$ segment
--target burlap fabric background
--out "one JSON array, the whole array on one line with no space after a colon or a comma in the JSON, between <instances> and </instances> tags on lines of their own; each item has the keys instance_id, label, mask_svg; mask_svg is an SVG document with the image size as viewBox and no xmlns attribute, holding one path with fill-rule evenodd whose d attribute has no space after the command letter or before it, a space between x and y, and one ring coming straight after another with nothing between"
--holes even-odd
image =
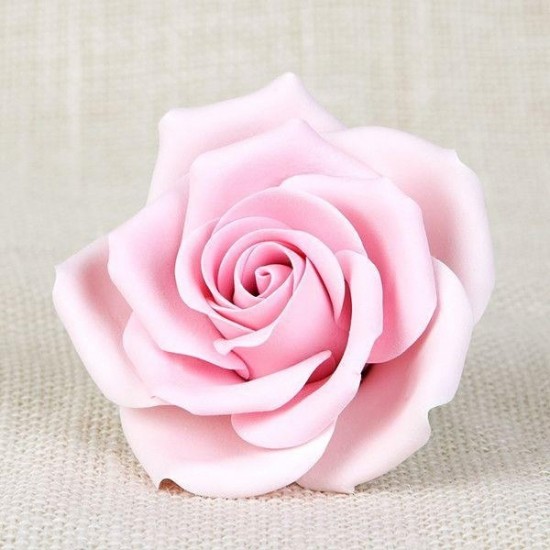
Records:
<instances>
[{"instance_id":1,"label":"burlap fabric background","mask_svg":"<svg viewBox=\"0 0 550 550\"><path fill-rule=\"evenodd\" d=\"M386 547L391 548L543 548L548 542L549 359L550 105L550 5L546 0L388 1L235 1L0 1L0 178L1 184L0 255L0 545L4 548L324 548ZM430 414L434 433L431 443L395 471L347 496L313 493L294 486L265 497L243 500L204 499L169 486L158 493L133 457L122 436L116 408L105 400L89 379L53 311L50 298L54 264L132 215L144 202L156 152L156 122L169 107L201 104L252 91L288 69L297 72L320 101L350 125L378 124L399 127L458 150L462 158L479 173L484 183L496 250L498 284L489 310L476 331L460 391L453 403Z\"/></svg>"}]
</instances>

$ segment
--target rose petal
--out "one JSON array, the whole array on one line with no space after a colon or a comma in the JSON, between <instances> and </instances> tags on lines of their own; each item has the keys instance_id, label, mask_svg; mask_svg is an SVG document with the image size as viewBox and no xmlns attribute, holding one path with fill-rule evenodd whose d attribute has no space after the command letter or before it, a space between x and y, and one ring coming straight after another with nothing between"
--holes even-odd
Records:
<instances>
[{"instance_id":1,"label":"rose petal","mask_svg":"<svg viewBox=\"0 0 550 550\"><path fill-rule=\"evenodd\" d=\"M315 437L331 424L354 397L360 384L361 373L366 363L374 342L382 330L382 293L379 275L373 265L365 256L349 251L343 251L337 254L350 289L352 312L348 343L340 363L334 372L324 383L320 382L309 384L292 400L286 405L272 412L242 414L232 415L232 424L239 436L251 444L269 448L283 448L301 444Z\"/></svg>"},{"instance_id":2,"label":"rose petal","mask_svg":"<svg viewBox=\"0 0 550 550\"><path fill-rule=\"evenodd\" d=\"M267 264L263 263L262 266L256 268L254 272L255 284L259 298L266 298L272 295L274 291L281 287L281 286L292 275L292 268L283 264Z\"/></svg>"},{"instance_id":3,"label":"rose petal","mask_svg":"<svg viewBox=\"0 0 550 550\"><path fill-rule=\"evenodd\" d=\"M239 219L251 216L273 218L293 229L299 230L314 236L334 252L342 250L349 250L366 255L361 239L353 226L338 209L326 201L309 193L279 187L265 190L246 197L236 204L221 217L215 228L217 232L226 225Z\"/></svg>"},{"instance_id":4,"label":"rose petal","mask_svg":"<svg viewBox=\"0 0 550 550\"><path fill-rule=\"evenodd\" d=\"M362 383L355 398L339 417L333 438L322 459L298 482L306 488L343 492L351 492L356 485L379 476L396 466L425 444L430 434L428 411L432 408L450 401L456 392L461 375L473 325L473 320L469 301L459 280L448 267L436 260L434 264L438 293L438 307L425 333L409 351L388 363L373 366Z\"/></svg>"},{"instance_id":5,"label":"rose petal","mask_svg":"<svg viewBox=\"0 0 550 550\"><path fill-rule=\"evenodd\" d=\"M459 277L470 299L476 322L480 318L488 302L494 283L493 253L482 189L476 175L458 159L456 152L444 149L415 136L389 128L367 127L326 134L325 138L338 147L364 161L368 166L390 179L421 207L432 255L441 260Z\"/></svg>"},{"instance_id":6,"label":"rose petal","mask_svg":"<svg viewBox=\"0 0 550 550\"><path fill-rule=\"evenodd\" d=\"M211 343L221 336L206 316L186 306L179 296L174 275L174 268L180 241L185 207L185 202L182 187L176 187L146 207L130 220L112 232L109 237L109 274L116 286L158 345L166 351L193 356L226 368L235 369L244 373L246 368L241 359L234 354L220 355Z\"/></svg>"},{"instance_id":7,"label":"rose petal","mask_svg":"<svg viewBox=\"0 0 550 550\"><path fill-rule=\"evenodd\" d=\"M361 237L368 255L380 273L384 296L384 331L374 345L369 361L373 363L384 362L394 358L409 348L424 331L437 305L432 262L423 224L422 214L418 206L389 181L382 179L364 181L313 175L292 177L284 182L280 187L311 193L329 202L339 209L353 225Z\"/></svg>"},{"instance_id":8,"label":"rose petal","mask_svg":"<svg viewBox=\"0 0 550 550\"><path fill-rule=\"evenodd\" d=\"M224 264L229 263L229 270L233 269L233 272L238 272L238 266L233 267L233 259L241 256L252 244L263 243L267 246L286 246L291 247L302 254L312 263L319 275L331 300L335 318L340 315L343 305L345 294L345 282L339 265L332 251L320 240L309 233L303 231L290 229L267 228L251 231L237 239L230 247L220 267L222 273L227 269ZM292 251L288 250L288 254L292 268L295 272L297 262L293 262ZM299 277L295 279L297 286L302 276L302 271L300 270ZM216 236L226 228L223 228L214 235Z\"/></svg>"},{"instance_id":9,"label":"rose petal","mask_svg":"<svg viewBox=\"0 0 550 550\"><path fill-rule=\"evenodd\" d=\"M234 336L214 319L213 321L226 338L215 341L216 349L221 353L235 352L245 361L252 379L284 369L326 349L332 351L337 361L346 345L347 332L339 327L332 315L332 307L323 284L311 263L307 260L303 277L285 308L272 324L253 332Z\"/></svg>"},{"instance_id":10,"label":"rose petal","mask_svg":"<svg viewBox=\"0 0 550 550\"><path fill-rule=\"evenodd\" d=\"M292 118L301 119L320 132L342 129L344 126L318 104L306 90L300 80L294 74L286 73L260 90L248 95L206 106L187 109L175 109L168 112L159 122L159 151L151 186L149 198L149 203L177 183L182 175L188 172L191 164L201 153L230 144L272 129Z\"/></svg>"},{"instance_id":11,"label":"rose petal","mask_svg":"<svg viewBox=\"0 0 550 550\"><path fill-rule=\"evenodd\" d=\"M202 273L207 286L211 292L214 300L224 306L236 308L235 304L225 297L231 298L234 288L233 282L236 271L236 264L243 251L235 252L235 244L242 237L254 231L268 227L287 228L285 224L272 219L259 217L247 217L242 219L238 219L215 232L204 246L200 258ZM251 302L259 302L257 298Z\"/></svg>"},{"instance_id":12,"label":"rose petal","mask_svg":"<svg viewBox=\"0 0 550 550\"><path fill-rule=\"evenodd\" d=\"M162 399L165 403L178 406L194 414L205 415L216 415L271 410L280 407L296 395L304 385L314 370L330 358L330 351L323 351L289 368L261 378L245 381L232 371L220 368L191 357L163 352L153 341L136 317L132 316L124 333L124 347L140 375L152 394Z\"/></svg>"},{"instance_id":13,"label":"rose petal","mask_svg":"<svg viewBox=\"0 0 550 550\"><path fill-rule=\"evenodd\" d=\"M224 296L232 295L235 300L236 284L241 272L241 268L255 249L255 245L264 244L265 236L256 232L266 229L288 229L287 225L269 218L251 217L247 217L234 221L217 230L205 248L202 260L203 275L206 281L216 279L216 286ZM303 272L304 264L303 258L290 248L277 243L272 243L286 258L294 274L294 288L299 281ZM248 297L249 306L262 300L258 297ZM249 222L256 220L254 226ZM256 237L250 238L251 234Z\"/></svg>"},{"instance_id":14,"label":"rose petal","mask_svg":"<svg viewBox=\"0 0 550 550\"><path fill-rule=\"evenodd\" d=\"M339 266L327 244L334 250L346 248L364 251L361 241L355 230L336 208L324 201L301 192L294 192L278 189L270 189L243 200L223 217L212 235L212 227L215 222L211 222L197 229L183 239L176 265L176 277L180 294L188 306L212 316L217 321L224 323L219 309L219 315L212 312L212 305L207 298L209 291L213 293L215 300L231 307L228 296L233 285L230 281L229 273L234 274L237 260L253 242L278 241L288 243L301 250L311 259L320 274L331 299L335 317L339 316L342 308L345 287ZM248 327L256 328L270 316L269 311L264 311L265 317L255 319L247 318L247 313L227 313L225 317ZM258 229L275 218L268 215L253 215L255 207L276 215L280 214L284 219L273 222L274 228ZM303 227L306 231L277 229L291 224L297 227ZM325 243L309 233L327 237ZM238 331L236 327L232 327L236 334L240 335L248 331ZM303 217L303 211L310 211L310 217ZM214 284L216 271L220 275ZM201 261L202 271L198 268Z\"/></svg>"},{"instance_id":15,"label":"rose petal","mask_svg":"<svg viewBox=\"0 0 550 550\"><path fill-rule=\"evenodd\" d=\"M304 260L292 250L279 243L266 241L253 244L240 256L235 265L233 276L233 302L239 309L232 309L230 313L241 313L244 324L251 327L250 320L255 324L255 320L247 319L250 311L256 306L263 304L270 310L271 300L265 300L283 285L289 298L294 287L294 277L291 262L303 264ZM222 307L215 310L227 309ZM259 311L257 306L254 311ZM266 322L259 326L265 326Z\"/></svg>"},{"instance_id":16,"label":"rose petal","mask_svg":"<svg viewBox=\"0 0 550 550\"><path fill-rule=\"evenodd\" d=\"M289 259L286 253L289 249L277 242L271 242L266 240L258 242L252 246L249 253L239 259L238 266L234 274L235 283L239 283L238 288L235 284L235 291L245 293L249 296L258 297L261 293L267 291L270 287L273 291L272 285L276 284L276 288L287 279L292 272ZM235 296L235 302L237 302L237 297Z\"/></svg>"},{"instance_id":17,"label":"rose petal","mask_svg":"<svg viewBox=\"0 0 550 550\"><path fill-rule=\"evenodd\" d=\"M235 289L233 298L234 302L240 308L229 308L212 303L212 308L224 318L235 322L242 326L257 330L273 322L280 314L290 299L295 289L296 274L289 266L273 266L287 269L285 273L281 272L281 278L286 276L274 290L267 295L270 288L266 288L265 292L256 296L247 293L239 279L245 262L260 245L255 245L240 257L235 267ZM292 259L293 264L299 265L299 278L304 269L304 260L291 250L284 250ZM276 243L269 243L274 248L278 248L283 251L284 247Z\"/></svg>"},{"instance_id":18,"label":"rose petal","mask_svg":"<svg viewBox=\"0 0 550 550\"><path fill-rule=\"evenodd\" d=\"M71 339L75 348L93 380L108 399L120 405L132 407L148 407L162 403L159 399L152 398L127 357L122 346L122 333L131 312L129 307L110 279L107 270L108 249L107 239L103 237L89 245L57 267L53 298L57 312Z\"/></svg>"},{"instance_id":19,"label":"rose petal","mask_svg":"<svg viewBox=\"0 0 550 550\"><path fill-rule=\"evenodd\" d=\"M266 241L274 241L284 243L293 246L303 254L315 268L331 301L334 317L339 318L344 304L345 292L345 281L340 267L336 258L330 249L321 241L308 233L297 230L289 230L267 229L265 230L259 230L247 237L250 239L262 239Z\"/></svg>"},{"instance_id":20,"label":"rose petal","mask_svg":"<svg viewBox=\"0 0 550 550\"><path fill-rule=\"evenodd\" d=\"M179 293L183 301L190 307L209 316L239 335L249 333L251 328L259 328L271 322L288 300L279 295L275 300L263 301L259 299L250 301L256 303L246 310L237 309L233 303L224 295L230 295L229 288L233 286L229 281L220 280L217 276L225 271L223 263L231 253L232 247L230 243L242 232L246 234L255 228L263 226L264 218L245 218L227 226L212 236L212 227L217 222L211 222L197 229L184 238L176 260L176 277ZM233 261L231 269L226 275L226 279L232 278L236 268ZM215 279L224 284L219 292ZM285 287L281 292L289 297L289 289ZM217 308L213 300L226 306Z\"/></svg>"},{"instance_id":21,"label":"rose petal","mask_svg":"<svg viewBox=\"0 0 550 550\"><path fill-rule=\"evenodd\" d=\"M137 409L121 408L120 414L123 429L132 450L157 487L165 479L170 479L185 489L199 495L219 497L243 497L263 494L290 484L310 469L321 456L332 434L333 426L329 426L320 436L302 446L276 451L258 448L246 443L233 432L229 416L196 416L176 407L157 407L153 409Z\"/></svg>"},{"instance_id":22,"label":"rose petal","mask_svg":"<svg viewBox=\"0 0 550 550\"><path fill-rule=\"evenodd\" d=\"M278 185L285 179L295 174L312 173L365 178L377 176L363 164L348 156L332 146L302 120L292 120L275 129L231 145L204 153L193 162L189 174L189 204L184 231L185 235L207 222L220 216L242 199L253 194Z\"/></svg>"}]
</instances>

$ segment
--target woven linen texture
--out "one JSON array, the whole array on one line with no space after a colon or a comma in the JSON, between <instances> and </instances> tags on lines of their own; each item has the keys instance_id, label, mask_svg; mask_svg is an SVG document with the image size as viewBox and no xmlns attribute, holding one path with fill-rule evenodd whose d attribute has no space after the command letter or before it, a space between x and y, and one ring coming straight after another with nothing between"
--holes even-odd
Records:
<instances>
[{"instance_id":1,"label":"woven linen texture","mask_svg":"<svg viewBox=\"0 0 550 550\"><path fill-rule=\"evenodd\" d=\"M550 218L550 4L544 0L384 1L258 1L254 0L191 2L134 0L61 1L3 0L0 4L0 542L2 548L413 548L543 548L549 539L548 511L550 292L548 281ZM308 492L295 485L268 496L240 501L196 497L169 485L157 493L124 441L115 406L106 401L91 382L53 311L50 296L54 265L134 214L144 202L156 153L158 120L169 107L198 105L252 91L288 69L298 73L318 100L349 125L375 124L401 128L458 150L460 157L478 173L484 185L496 250L497 286L490 308L476 330L460 390L451 404L430 413L434 435L429 445L392 472L348 496Z\"/></svg>"}]
</instances>

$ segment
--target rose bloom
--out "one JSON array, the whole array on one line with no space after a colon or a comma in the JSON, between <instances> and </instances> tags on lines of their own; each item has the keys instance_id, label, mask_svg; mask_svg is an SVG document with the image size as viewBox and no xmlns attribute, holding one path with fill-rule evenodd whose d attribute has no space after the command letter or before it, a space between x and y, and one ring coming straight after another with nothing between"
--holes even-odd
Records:
<instances>
[{"instance_id":1,"label":"rose bloom","mask_svg":"<svg viewBox=\"0 0 550 550\"><path fill-rule=\"evenodd\" d=\"M107 398L119 405L123 430L135 455L157 486L166 478L199 495L238 497L262 494L296 482L306 488L344 492L395 467L429 440L428 410L449 401L457 389L473 327L486 307L494 281L492 251L482 192L477 177L453 152L397 130L377 127L346 128L315 102L291 73L250 95L204 107L172 110L160 121L160 147L147 205L131 219L58 266L53 302L88 372Z\"/></svg>"}]
</instances>

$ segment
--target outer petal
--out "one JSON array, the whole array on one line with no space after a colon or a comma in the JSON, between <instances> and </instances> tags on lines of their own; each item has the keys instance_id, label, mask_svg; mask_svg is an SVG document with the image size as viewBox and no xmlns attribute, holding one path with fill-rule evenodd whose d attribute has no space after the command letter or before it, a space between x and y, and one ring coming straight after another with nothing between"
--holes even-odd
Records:
<instances>
[{"instance_id":1,"label":"outer petal","mask_svg":"<svg viewBox=\"0 0 550 550\"><path fill-rule=\"evenodd\" d=\"M344 126L318 104L305 89L299 79L290 72L276 79L266 87L252 94L202 107L187 109L175 109L167 113L162 119L159 125L159 153L152 181L149 198L150 202L178 182L181 176L189 171L189 167L196 157L202 153L246 138L269 130L292 118L301 118L318 131L322 132L342 129Z\"/></svg>"},{"instance_id":2,"label":"outer petal","mask_svg":"<svg viewBox=\"0 0 550 550\"><path fill-rule=\"evenodd\" d=\"M324 351L297 364L268 376L249 381L245 381L231 370L223 369L191 357L163 352L152 340L134 315L130 320L124 333L124 347L141 377L153 395L161 398L163 402L181 407L194 414L205 415L216 415L268 410L272 410L285 404L300 391L314 370L330 357L330 351Z\"/></svg>"},{"instance_id":3,"label":"outer petal","mask_svg":"<svg viewBox=\"0 0 550 550\"><path fill-rule=\"evenodd\" d=\"M235 354L224 355L218 354L211 343L221 336L206 316L191 309L181 300L177 288L174 273L176 258L181 237L185 205L184 189L176 187L142 210L134 217L111 233L109 237L109 274L119 290L158 345L164 350L193 356L223 367L244 371L246 367Z\"/></svg>"},{"instance_id":4,"label":"outer petal","mask_svg":"<svg viewBox=\"0 0 550 550\"><path fill-rule=\"evenodd\" d=\"M348 251L344 251L337 254L349 286L351 298L351 322L348 343L340 363L334 373L324 381L310 383L288 404L272 412L232 415L232 422L235 429L242 438L253 444L269 448L280 448L298 445L315 437L334 421L355 396L361 380L361 374L366 363L374 342L382 330L382 295L379 275L373 265L365 256Z\"/></svg>"},{"instance_id":5,"label":"outer petal","mask_svg":"<svg viewBox=\"0 0 550 550\"><path fill-rule=\"evenodd\" d=\"M450 401L456 392L461 375L473 325L472 314L468 299L460 282L450 269L440 262L434 261L438 293L438 307L425 333L417 343L403 355L387 363L373 366L362 383L357 395L339 418L333 438L323 457L316 466L298 481L304 487L350 493L356 485L382 475L399 464L426 443L430 434L428 411L432 408Z\"/></svg>"},{"instance_id":6,"label":"outer petal","mask_svg":"<svg viewBox=\"0 0 550 550\"><path fill-rule=\"evenodd\" d=\"M285 179L296 174L317 173L337 176L360 177L376 177L378 176L362 163L331 145L302 120L291 120L273 130L233 144L204 153L192 164L189 174L189 204L184 231L187 234L208 221L219 217L245 197L278 185Z\"/></svg>"},{"instance_id":7,"label":"outer petal","mask_svg":"<svg viewBox=\"0 0 550 550\"><path fill-rule=\"evenodd\" d=\"M67 331L79 355L92 378L107 398L120 405L135 407L149 407L161 402L157 399L153 399L124 352L122 345L122 334L131 312L130 308L111 281L107 271L108 248L107 239L103 237L92 243L57 267L57 274L53 294L53 299L57 312Z\"/></svg>"},{"instance_id":8,"label":"outer petal","mask_svg":"<svg viewBox=\"0 0 550 550\"><path fill-rule=\"evenodd\" d=\"M384 296L384 331L374 346L368 362L376 363L391 360L409 348L424 331L437 305L432 263L420 209L414 202L388 181L380 178L368 181L313 175L292 177L285 181L281 187L310 193L326 200L338 208L353 225L361 237L368 255L380 273Z\"/></svg>"},{"instance_id":9,"label":"outer petal","mask_svg":"<svg viewBox=\"0 0 550 550\"><path fill-rule=\"evenodd\" d=\"M283 450L268 450L252 446L238 437L233 430L228 416L196 416L176 407L157 407L150 410L121 408L121 421L124 432L132 450L157 487L163 479L170 479L185 489L199 495L218 497L242 497L260 495L283 487L293 482L311 468L321 456L332 434L333 426L329 427L315 439L301 446Z\"/></svg>"},{"instance_id":10,"label":"outer petal","mask_svg":"<svg viewBox=\"0 0 550 550\"><path fill-rule=\"evenodd\" d=\"M441 148L422 139L393 129L374 127L368 127L327 134L325 138L347 152L362 160L370 167L393 181L421 207L432 255L441 260L459 277L470 299L476 322L480 318L485 308L494 285L494 271L492 247L486 211L481 187L477 176L459 160L455 152Z\"/></svg>"}]
</instances>

